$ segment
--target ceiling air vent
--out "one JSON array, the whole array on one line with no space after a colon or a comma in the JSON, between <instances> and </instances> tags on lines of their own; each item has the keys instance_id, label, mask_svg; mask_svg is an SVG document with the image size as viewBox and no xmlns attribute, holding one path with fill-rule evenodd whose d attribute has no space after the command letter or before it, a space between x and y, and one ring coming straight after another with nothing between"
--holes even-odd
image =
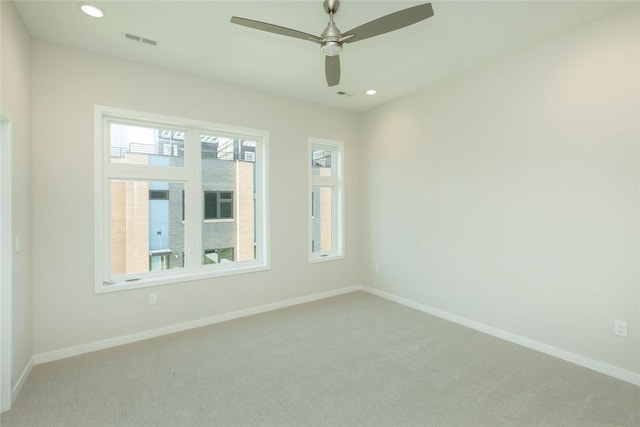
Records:
<instances>
[{"instance_id":1,"label":"ceiling air vent","mask_svg":"<svg viewBox=\"0 0 640 427\"><path fill-rule=\"evenodd\" d=\"M143 43L150 45L155 46L157 45L157 41L132 34L128 33L125 33L124 36L127 39L138 42Z\"/></svg>"}]
</instances>

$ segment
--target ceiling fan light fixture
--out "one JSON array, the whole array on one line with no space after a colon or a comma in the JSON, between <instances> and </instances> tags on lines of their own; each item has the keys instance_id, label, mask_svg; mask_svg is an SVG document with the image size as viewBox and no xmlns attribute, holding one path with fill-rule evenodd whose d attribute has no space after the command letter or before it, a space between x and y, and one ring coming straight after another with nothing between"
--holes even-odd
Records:
<instances>
[{"instance_id":1,"label":"ceiling fan light fixture","mask_svg":"<svg viewBox=\"0 0 640 427\"><path fill-rule=\"evenodd\" d=\"M333 41L329 41L324 43L321 47L321 51L324 55L329 56L334 56L339 55L339 54L342 50L342 45L338 42Z\"/></svg>"}]
</instances>

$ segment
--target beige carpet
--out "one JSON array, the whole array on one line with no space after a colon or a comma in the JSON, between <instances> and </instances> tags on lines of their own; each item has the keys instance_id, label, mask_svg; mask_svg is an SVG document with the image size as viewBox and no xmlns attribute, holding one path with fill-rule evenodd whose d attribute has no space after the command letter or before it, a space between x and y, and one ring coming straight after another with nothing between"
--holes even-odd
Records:
<instances>
[{"instance_id":1,"label":"beige carpet","mask_svg":"<svg viewBox=\"0 0 640 427\"><path fill-rule=\"evenodd\" d=\"M482 334L362 292L350 294L38 366L34 368L12 410L1 415L2 427L53 426L489 426L640 426L640 388L512 344Z\"/></svg>"}]
</instances>

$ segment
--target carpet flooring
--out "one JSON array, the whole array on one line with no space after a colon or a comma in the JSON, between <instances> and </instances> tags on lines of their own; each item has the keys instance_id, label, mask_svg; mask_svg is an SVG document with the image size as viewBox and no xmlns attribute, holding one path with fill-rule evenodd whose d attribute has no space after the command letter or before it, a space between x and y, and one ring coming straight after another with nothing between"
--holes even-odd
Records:
<instances>
[{"instance_id":1,"label":"carpet flooring","mask_svg":"<svg viewBox=\"0 0 640 427\"><path fill-rule=\"evenodd\" d=\"M13 408L1 415L1 427L58 426L323 426L564 426L640 426L640 388L522 347L483 334L363 292L358 292L35 366Z\"/></svg>"}]
</instances>

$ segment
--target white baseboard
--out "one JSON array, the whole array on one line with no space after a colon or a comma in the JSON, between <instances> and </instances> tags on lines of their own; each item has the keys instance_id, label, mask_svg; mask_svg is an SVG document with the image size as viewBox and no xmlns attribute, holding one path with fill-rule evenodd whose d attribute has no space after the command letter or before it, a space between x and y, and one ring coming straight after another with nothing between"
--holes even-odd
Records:
<instances>
[{"instance_id":1,"label":"white baseboard","mask_svg":"<svg viewBox=\"0 0 640 427\"><path fill-rule=\"evenodd\" d=\"M361 289L369 293L406 306L487 334L557 358L630 383L640 386L640 373L633 372L622 368L589 358L585 356L575 353L525 337L521 336L496 328L459 316L401 297L376 289L370 287L362 286Z\"/></svg>"},{"instance_id":2,"label":"white baseboard","mask_svg":"<svg viewBox=\"0 0 640 427\"><path fill-rule=\"evenodd\" d=\"M206 326L226 321L305 303L353 292L365 289L360 285L353 286L322 292L259 306L213 316L136 333L61 349L34 355L33 361L36 365L92 352L118 346L148 339Z\"/></svg>"},{"instance_id":3,"label":"white baseboard","mask_svg":"<svg viewBox=\"0 0 640 427\"><path fill-rule=\"evenodd\" d=\"M40 364L135 342L244 317L262 313L357 291L363 291L481 332L566 361L618 379L640 386L640 374L599 361L553 346L508 332L401 297L370 287L359 285L347 287L290 299L182 323L71 347L35 355L23 372L12 393L13 400L17 396L33 366Z\"/></svg>"},{"instance_id":4,"label":"white baseboard","mask_svg":"<svg viewBox=\"0 0 640 427\"><path fill-rule=\"evenodd\" d=\"M24 369L15 385L12 390L11 397L11 404L12 406L14 401L15 401L23 387L35 363L34 361L34 357L32 357L27 364Z\"/></svg>"}]
</instances>

